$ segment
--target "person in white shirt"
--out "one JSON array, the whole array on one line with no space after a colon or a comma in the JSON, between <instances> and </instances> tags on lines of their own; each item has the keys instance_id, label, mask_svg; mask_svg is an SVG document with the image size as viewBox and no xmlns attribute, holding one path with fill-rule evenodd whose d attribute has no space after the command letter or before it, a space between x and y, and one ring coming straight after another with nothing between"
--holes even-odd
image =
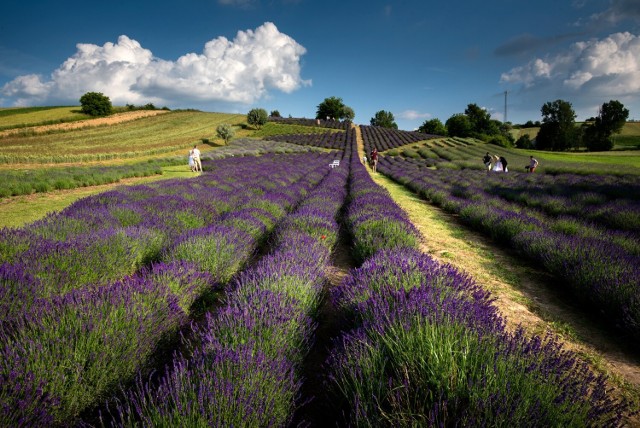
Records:
<instances>
[{"instance_id":1,"label":"person in white shirt","mask_svg":"<svg viewBox=\"0 0 640 428\"><path fill-rule=\"evenodd\" d=\"M195 171L197 172L198 171L202 172L202 167L200 157L200 152L196 145L194 145L194 147L192 151L191 152L193 159L195 167Z\"/></svg>"}]
</instances>

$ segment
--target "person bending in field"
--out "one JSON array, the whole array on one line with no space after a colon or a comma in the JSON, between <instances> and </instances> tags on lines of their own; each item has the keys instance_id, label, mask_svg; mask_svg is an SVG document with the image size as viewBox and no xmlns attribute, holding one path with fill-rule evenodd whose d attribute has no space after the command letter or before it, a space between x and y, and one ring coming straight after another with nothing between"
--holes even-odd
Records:
<instances>
[{"instance_id":1,"label":"person bending in field","mask_svg":"<svg viewBox=\"0 0 640 428\"><path fill-rule=\"evenodd\" d=\"M527 168L529 173L533 173L537 167L539 163L531 154L530 158L530 162Z\"/></svg>"},{"instance_id":2,"label":"person bending in field","mask_svg":"<svg viewBox=\"0 0 640 428\"><path fill-rule=\"evenodd\" d=\"M377 149L374 146L374 149L372 151L370 156L372 169L374 173L377 171L378 155Z\"/></svg>"},{"instance_id":3,"label":"person bending in field","mask_svg":"<svg viewBox=\"0 0 640 428\"><path fill-rule=\"evenodd\" d=\"M196 173L198 171L202 172L202 167L200 157L200 152L196 145L194 145L194 147L191 152L192 152L193 159Z\"/></svg>"}]
</instances>

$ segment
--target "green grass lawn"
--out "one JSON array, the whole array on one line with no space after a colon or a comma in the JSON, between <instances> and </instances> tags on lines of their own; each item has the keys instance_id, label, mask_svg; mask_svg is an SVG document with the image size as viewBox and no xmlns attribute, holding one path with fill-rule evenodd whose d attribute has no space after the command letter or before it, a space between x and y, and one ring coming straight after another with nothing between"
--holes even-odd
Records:
<instances>
[{"instance_id":1,"label":"green grass lawn","mask_svg":"<svg viewBox=\"0 0 640 428\"><path fill-rule=\"evenodd\" d=\"M121 159L170 153L182 149L186 152L193 144L200 143L204 140L211 141L220 140L216 135L216 127L222 123L236 125L245 121L247 116L240 114L209 113L196 111L179 111L135 120L107 126L90 127L71 131L59 131L45 134L29 135L11 135L0 138L0 163L39 163L82 162L117 158Z\"/></svg>"},{"instance_id":2,"label":"green grass lawn","mask_svg":"<svg viewBox=\"0 0 640 428\"><path fill-rule=\"evenodd\" d=\"M125 179L118 183L64 190L0 199L0 227L19 227L39 219L51 212L60 211L78 199L106 191L118 186L143 184L155 181L174 178L192 178L200 175L192 173L186 165L162 167L162 175L130 179Z\"/></svg>"},{"instance_id":3,"label":"green grass lawn","mask_svg":"<svg viewBox=\"0 0 640 428\"><path fill-rule=\"evenodd\" d=\"M88 119L87 115L80 112L80 106L69 106L65 107L41 107L19 108L12 108L0 109L0 130L25 127L66 122Z\"/></svg>"}]
</instances>

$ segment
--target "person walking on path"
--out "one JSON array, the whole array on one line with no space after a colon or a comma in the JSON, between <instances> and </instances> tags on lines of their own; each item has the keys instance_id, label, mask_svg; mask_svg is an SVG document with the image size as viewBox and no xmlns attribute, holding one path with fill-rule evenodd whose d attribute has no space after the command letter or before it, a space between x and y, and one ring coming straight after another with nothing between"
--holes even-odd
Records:
<instances>
[{"instance_id":1,"label":"person walking on path","mask_svg":"<svg viewBox=\"0 0 640 428\"><path fill-rule=\"evenodd\" d=\"M530 158L530 162L528 168L527 166L528 170L529 173L533 173L537 167L539 163L531 154Z\"/></svg>"},{"instance_id":2,"label":"person walking on path","mask_svg":"<svg viewBox=\"0 0 640 428\"><path fill-rule=\"evenodd\" d=\"M377 148L376 150L375 146L371 153L371 157L370 155L372 165L372 169L374 173L377 171L378 153Z\"/></svg>"},{"instance_id":3,"label":"person walking on path","mask_svg":"<svg viewBox=\"0 0 640 428\"><path fill-rule=\"evenodd\" d=\"M194 145L194 147L191 151L194 163L196 173L198 171L202 172L202 167L200 157L200 151L197 147L197 145Z\"/></svg>"}]
</instances>

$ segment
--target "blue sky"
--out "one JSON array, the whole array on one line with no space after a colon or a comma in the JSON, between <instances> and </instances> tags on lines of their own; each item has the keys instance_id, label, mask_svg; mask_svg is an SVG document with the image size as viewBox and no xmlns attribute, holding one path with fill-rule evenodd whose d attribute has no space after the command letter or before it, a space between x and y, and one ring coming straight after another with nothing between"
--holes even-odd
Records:
<instances>
[{"instance_id":1,"label":"blue sky","mask_svg":"<svg viewBox=\"0 0 640 428\"><path fill-rule=\"evenodd\" d=\"M196 108L206 111L247 113L253 107L279 111L283 116L314 117L317 107L326 97L337 96L356 111L355 123L368 124L378 110L392 111L400 129L413 130L429 119L438 118L444 123L452 114L462 113L470 102L487 109L493 119L504 120L506 90L507 120L516 123L541 119L540 109L545 102L561 99L571 102L580 120L596 115L598 106L615 98L630 110L630 119L640 119L640 0L447 1L443 2L409 1L213 0L183 1L112 0L105 2L4 0L0 6L0 106L78 105L80 96L89 91L104 92L115 105L152 103L171 108Z\"/></svg>"}]
</instances>

